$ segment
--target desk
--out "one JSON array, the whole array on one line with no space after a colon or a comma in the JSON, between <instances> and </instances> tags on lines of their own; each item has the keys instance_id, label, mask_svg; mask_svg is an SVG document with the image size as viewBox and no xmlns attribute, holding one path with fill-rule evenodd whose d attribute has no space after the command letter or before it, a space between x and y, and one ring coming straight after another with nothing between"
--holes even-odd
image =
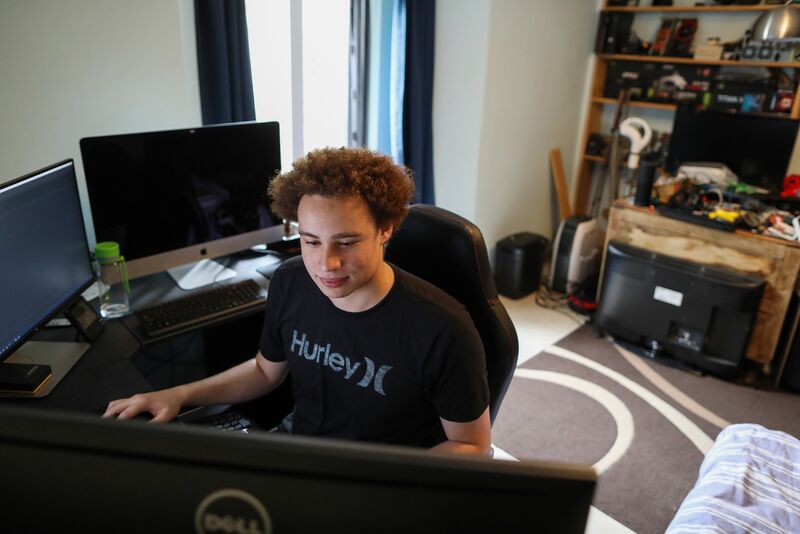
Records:
<instances>
[{"instance_id":1,"label":"desk","mask_svg":"<svg viewBox=\"0 0 800 534\"><path fill-rule=\"evenodd\" d=\"M611 207L606 237L606 250L609 240L615 240L647 250L702 264L714 265L761 277L766 280L766 286L746 354L746 358L762 364L766 374L772 374L771 363L775 355L787 311L800 272L800 244L740 230L729 233L686 222L665 217L648 208L642 208L618 201Z\"/></svg>"},{"instance_id":2,"label":"desk","mask_svg":"<svg viewBox=\"0 0 800 534\"><path fill-rule=\"evenodd\" d=\"M97 413L106 406L110 400L152 390L152 386L141 375L131 361L140 347L139 343L119 321L107 322L105 329L100 336L83 355L62 380L48 396L36 399L2 399L2 404L12 404L29 407L38 407L71 411ZM46 329L33 338L38 341L75 341L75 330L70 327Z\"/></svg>"},{"instance_id":3,"label":"desk","mask_svg":"<svg viewBox=\"0 0 800 534\"><path fill-rule=\"evenodd\" d=\"M182 290L166 272L161 272L130 281L132 310L134 310L190 295L195 292L200 292L212 286L206 286L190 291ZM269 280L258 272L257 269L280 261L273 255L252 254L246 253L218 260L236 271L236 277L220 282L221 285L238 282L247 279L255 280L267 291L269 286ZM178 333L155 337L150 337L145 334L133 316L128 316L122 319L126 326L136 337L142 345L149 345L177 335ZM206 322L203 327L213 326L258 312L253 310L249 310L241 313L228 315L223 318Z\"/></svg>"},{"instance_id":4,"label":"desk","mask_svg":"<svg viewBox=\"0 0 800 534\"><path fill-rule=\"evenodd\" d=\"M2 399L0 403L81 412L98 413L105 409L109 401L139 393L171 386L204 376L175 375L165 372L162 377L146 376L147 360L152 353L170 353L170 344L190 338L196 339L198 343L187 345L191 358L201 361L215 360L212 365L202 367L212 374L250 358L256 353L263 320L263 310L256 309L219 318L177 333L150 339L143 332L133 316L107 321L104 331L52 392L48 396L38 399ZM134 308L144 306L191 293L179 289L165 272L131 281ZM264 416L254 418L266 426L278 421L291 407L291 389L288 383L271 392L269 402L254 402L252 409L269 411ZM250 277L268 289L269 281L254 270L273 258L262 256L245 256L233 259L230 265L237 270L237 277L223 283L233 282ZM46 328L33 337L38 341L74 341L76 333L72 327ZM178 365L182 362L166 362Z\"/></svg>"}]
</instances>

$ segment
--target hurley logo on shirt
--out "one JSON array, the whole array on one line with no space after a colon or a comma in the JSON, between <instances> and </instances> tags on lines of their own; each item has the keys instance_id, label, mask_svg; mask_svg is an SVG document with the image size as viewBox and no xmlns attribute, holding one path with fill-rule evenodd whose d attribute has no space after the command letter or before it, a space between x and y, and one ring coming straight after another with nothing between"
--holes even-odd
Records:
<instances>
[{"instance_id":1,"label":"hurley logo on shirt","mask_svg":"<svg viewBox=\"0 0 800 534\"><path fill-rule=\"evenodd\" d=\"M337 352L332 352L330 343L323 345L314 342L313 348L304 332L299 338L297 330L293 330L293 335L289 351L305 359L329 368L336 373L344 372L343 376L345 380L350 380L361 366L362 362L353 360ZM374 362L369 358L364 356L365 371L360 381L356 385L365 388L372 384L375 391L381 395L385 396L383 385L384 378L394 366L382 365L376 371Z\"/></svg>"}]
</instances>

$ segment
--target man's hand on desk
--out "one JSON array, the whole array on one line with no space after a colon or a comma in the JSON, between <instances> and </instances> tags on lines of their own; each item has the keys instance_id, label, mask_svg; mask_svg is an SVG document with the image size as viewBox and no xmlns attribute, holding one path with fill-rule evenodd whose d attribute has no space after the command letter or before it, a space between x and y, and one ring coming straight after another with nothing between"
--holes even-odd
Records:
<instances>
[{"instance_id":1,"label":"man's hand on desk","mask_svg":"<svg viewBox=\"0 0 800 534\"><path fill-rule=\"evenodd\" d=\"M142 413L148 413L153 416L152 422L168 422L177 416L183 403L182 396L178 390L173 388L135 395L126 399L115 400L110 402L103 416L105 418L115 417L119 419L131 419Z\"/></svg>"}]
</instances>

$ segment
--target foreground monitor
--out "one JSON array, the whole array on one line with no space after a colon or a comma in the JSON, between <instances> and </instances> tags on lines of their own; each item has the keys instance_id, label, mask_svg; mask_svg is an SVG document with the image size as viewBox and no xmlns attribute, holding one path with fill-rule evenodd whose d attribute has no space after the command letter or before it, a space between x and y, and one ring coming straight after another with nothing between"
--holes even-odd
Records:
<instances>
[{"instance_id":1,"label":"foreground monitor","mask_svg":"<svg viewBox=\"0 0 800 534\"><path fill-rule=\"evenodd\" d=\"M80 531L135 532L223 532L273 533L295 532L540 532L583 533L596 481L594 470L584 467L459 457L414 449L261 433L246 435L178 425L162 425L35 410L13 410L0 406L0 454L4 465L0 496L5 511L3 525L6 531L57 531L70 524Z\"/></svg>"},{"instance_id":2,"label":"foreground monitor","mask_svg":"<svg viewBox=\"0 0 800 534\"><path fill-rule=\"evenodd\" d=\"M96 241L117 241L128 265L129 278L133 278L167 270L181 287L188 289L233 277L236 273L208 260L259 245L280 241L284 234L282 223L269 209L267 186L281 168L278 122L240 123L189 129L102 136L81 139L80 145Z\"/></svg>"},{"instance_id":3,"label":"foreground monitor","mask_svg":"<svg viewBox=\"0 0 800 534\"><path fill-rule=\"evenodd\" d=\"M650 357L669 356L719 375L735 375L740 371L766 283L760 278L691 262L648 251L612 240L607 247L600 299L595 316L597 326L615 336L647 350Z\"/></svg>"}]
</instances>

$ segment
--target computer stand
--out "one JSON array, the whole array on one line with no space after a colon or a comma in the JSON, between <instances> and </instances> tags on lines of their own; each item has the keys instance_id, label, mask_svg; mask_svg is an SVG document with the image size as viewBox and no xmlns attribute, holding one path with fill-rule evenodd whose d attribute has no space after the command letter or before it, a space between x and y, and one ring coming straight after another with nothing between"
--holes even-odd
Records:
<instances>
[{"instance_id":1,"label":"computer stand","mask_svg":"<svg viewBox=\"0 0 800 534\"><path fill-rule=\"evenodd\" d=\"M701 376L705 373L695 367L689 364L664 353L657 349L644 347L615 337L614 340L618 345L635 355L647 360L663 365L675 368L696 376Z\"/></svg>"},{"instance_id":2,"label":"computer stand","mask_svg":"<svg viewBox=\"0 0 800 534\"><path fill-rule=\"evenodd\" d=\"M90 343L75 342L36 341L28 341L13 354L6 359L3 363L13 363L35 365L46 365L51 367L51 376L43 385L34 392L26 391L12 391L6 390L0 391L0 398L39 398L47 396L58 384L89 348Z\"/></svg>"},{"instance_id":3,"label":"computer stand","mask_svg":"<svg viewBox=\"0 0 800 534\"><path fill-rule=\"evenodd\" d=\"M217 282L229 279L236 276L236 271L225 266L213 260L204 259L198 262L191 263L168 269L167 272L181 289L190 290Z\"/></svg>"}]
</instances>

